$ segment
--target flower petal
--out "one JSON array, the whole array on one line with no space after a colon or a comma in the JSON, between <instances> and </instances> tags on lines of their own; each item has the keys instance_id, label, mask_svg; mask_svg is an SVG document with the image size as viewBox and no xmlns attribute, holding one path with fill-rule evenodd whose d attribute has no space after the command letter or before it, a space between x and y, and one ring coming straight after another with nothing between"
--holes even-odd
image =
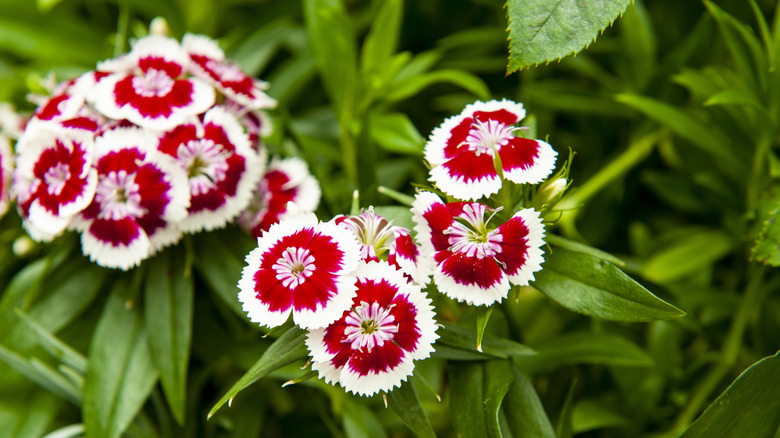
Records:
<instances>
[{"instance_id":1,"label":"flower petal","mask_svg":"<svg viewBox=\"0 0 780 438\"><path fill-rule=\"evenodd\" d=\"M555 167L557 153L547 142L516 137L499 150L504 177L509 180L519 184L526 183L536 184L541 182L551 174Z\"/></svg>"}]
</instances>

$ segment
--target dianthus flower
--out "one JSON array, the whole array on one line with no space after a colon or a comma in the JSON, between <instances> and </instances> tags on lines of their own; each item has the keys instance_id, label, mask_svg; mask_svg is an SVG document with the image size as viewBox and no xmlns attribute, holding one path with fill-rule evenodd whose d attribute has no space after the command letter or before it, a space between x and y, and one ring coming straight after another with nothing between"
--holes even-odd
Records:
<instances>
[{"instance_id":1,"label":"dianthus flower","mask_svg":"<svg viewBox=\"0 0 780 438\"><path fill-rule=\"evenodd\" d=\"M534 272L540 271L543 260L544 228L538 212L529 208L518 211L506 223L494 228L487 226L492 216L485 220L485 213L493 209L482 204L473 202L457 202L445 204L437 195L423 191L416 196L412 208L417 236L425 254L432 254L436 264L433 280L440 291L454 299L474 305L490 305L506 297L510 288L510 283L522 286L527 284L534 279Z\"/></svg>"},{"instance_id":2,"label":"dianthus flower","mask_svg":"<svg viewBox=\"0 0 780 438\"><path fill-rule=\"evenodd\" d=\"M126 270L133 267L163 247L177 241L181 234L176 225L186 214L189 203L186 176L173 160L155 150L156 139L148 133L137 128L117 128L106 132L96 138L96 152L95 167L98 177L97 186L91 204L83 211L74 226L82 232L81 239L83 252L99 265Z\"/></svg>"},{"instance_id":3,"label":"dianthus flower","mask_svg":"<svg viewBox=\"0 0 780 438\"><path fill-rule=\"evenodd\" d=\"M446 194L462 200L475 200L498 192L502 184L502 178L517 183L539 183L551 173L554 168L557 154L547 142L515 136L515 132L520 128L513 126L526 116L522 105L508 100L494 101L478 102L469 105L458 115L449 118L433 131L424 149L425 157L431 167L429 179Z\"/></svg>"},{"instance_id":4,"label":"dianthus flower","mask_svg":"<svg viewBox=\"0 0 780 438\"><path fill-rule=\"evenodd\" d=\"M257 187L253 198L241 214L238 220L241 226L256 237L260 237L270 226L283 220L287 212L287 206L290 201L300 209L306 211L315 211L319 204L321 193L318 181L311 175L305 162L296 157L282 159L274 158L267 168Z\"/></svg>"},{"instance_id":5,"label":"dianthus flower","mask_svg":"<svg viewBox=\"0 0 780 438\"><path fill-rule=\"evenodd\" d=\"M347 391L366 396L372 395L381 391L391 391L413 373L414 361L427 358L434 351L433 344L438 337L431 300L421 291L420 286L410 282L403 273L384 261L376 262L362 262L358 269L356 282L357 294L352 301L352 307L344 312L339 319L327 327L310 331L306 340L312 359L312 369L319 372L319 376L329 383L338 383Z\"/></svg>"},{"instance_id":6,"label":"dianthus flower","mask_svg":"<svg viewBox=\"0 0 780 438\"><path fill-rule=\"evenodd\" d=\"M364 261L373 261L386 260L392 265L396 266L418 284L424 285L428 283L432 268L428 262L428 258L422 257L421 253L407 229L393 224L374 212L374 208L370 207L359 215L351 216L340 216L335 218L335 222L353 232L362 246L361 256Z\"/></svg>"},{"instance_id":7,"label":"dianthus flower","mask_svg":"<svg viewBox=\"0 0 780 438\"><path fill-rule=\"evenodd\" d=\"M222 227L237 216L247 205L262 173L265 162L265 158L252 149L246 134L238 121L221 106L216 106L205 113L202 123L195 118L163 134L159 141L158 150L174 158L188 176L188 185L191 198L189 212L180 224L182 231L194 232Z\"/></svg>"},{"instance_id":8,"label":"dianthus flower","mask_svg":"<svg viewBox=\"0 0 780 438\"><path fill-rule=\"evenodd\" d=\"M354 271L358 265L360 249L355 237L348 231L331 222L319 222L313 213L300 211L291 203L292 214L273 226L258 239L258 246L249 253L238 285L240 290L238 296L251 321L270 327L275 327L284 323L292 312L294 322L302 328L310 329L324 327L336 320L350 306L355 293L355 280Z\"/></svg>"}]
</instances>

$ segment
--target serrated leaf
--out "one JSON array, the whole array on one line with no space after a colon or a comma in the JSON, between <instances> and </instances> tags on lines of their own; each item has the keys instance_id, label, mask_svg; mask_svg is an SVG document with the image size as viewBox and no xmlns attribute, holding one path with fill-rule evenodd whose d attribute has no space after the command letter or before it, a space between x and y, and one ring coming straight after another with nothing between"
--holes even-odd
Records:
<instances>
[{"instance_id":1,"label":"serrated leaf","mask_svg":"<svg viewBox=\"0 0 780 438\"><path fill-rule=\"evenodd\" d=\"M307 357L308 351L305 345L306 331L296 327L292 327L275 341L263 354L260 358L227 392L212 408L207 417L213 416L224 404L229 402L243 389L275 370L289 364Z\"/></svg>"},{"instance_id":2,"label":"serrated leaf","mask_svg":"<svg viewBox=\"0 0 780 438\"><path fill-rule=\"evenodd\" d=\"M135 295L136 282L129 283L120 277L111 292L93 336L88 355L89 363L85 379L83 401L83 414L87 435L109 438L118 438L128 426L145 402L157 380L157 371L152 361L147 342L147 336L140 313L136 308L130 308L126 306L128 296Z\"/></svg>"},{"instance_id":3,"label":"serrated leaf","mask_svg":"<svg viewBox=\"0 0 780 438\"><path fill-rule=\"evenodd\" d=\"M517 364L525 371L532 372L548 372L565 365L585 363L618 366L651 367L654 363L651 357L633 343L622 337L615 335L599 333L575 333L544 340L534 347L538 355L515 359Z\"/></svg>"},{"instance_id":4,"label":"serrated leaf","mask_svg":"<svg viewBox=\"0 0 780 438\"><path fill-rule=\"evenodd\" d=\"M192 335L194 292L193 278L182 254L170 250L160 254L150 261L145 286L145 300L144 313L146 329L154 335L149 337L149 346L153 362L158 371L164 392L172 413L178 423L183 426L185 413L187 373Z\"/></svg>"},{"instance_id":5,"label":"serrated leaf","mask_svg":"<svg viewBox=\"0 0 780 438\"><path fill-rule=\"evenodd\" d=\"M705 411L683 434L680 438L770 437L774 435L780 425L780 397L776 397L780 392L780 352L779 354L762 359L743 372Z\"/></svg>"},{"instance_id":6,"label":"serrated leaf","mask_svg":"<svg viewBox=\"0 0 780 438\"><path fill-rule=\"evenodd\" d=\"M670 283L695 273L727 255L732 249L734 244L731 238L721 230L701 230L686 236L675 243L665 247L650 258L642 268L642 275L655 282L662 283Z\"/></svg>"},{"instance_id":7,"label":"serrated leaf","mask_svg":"<svg viewBox=\"0 0 780 438\"><path fill-rule=\"evenodd\" d=\"M555 438L555 432L532 382L516 367L512 367L511 371L514 376L512 384L504 402L503 408L506 415L508 426L514 437L521 438Z\"/></svg>"},{"instance_id":8,"label":"serrated leaf","mask_svg":"<svg viewBox=\"0 0 780 438\"><path fill-rule=\"evenodd\" d=\"M589 254L570 251L558 248L550 254L546 254L542 270L535 274L536 278L531 284L543 293L568 309L587 315L610 320L634 322L676 318L684 315L685 313L657 297L612 264Z\"/></svg>"},{"instance_id":9,"label":"serrated leaf","mask_svg":"<svg viewBox=\"0 0 780 438\"><path fill-rule=\"evenodd\" d=\"M780 266L780 223L777 219L780 212L780 188L772 186L763 191L760 195L756 208L756 224L753 228L757 230L752 233L755 240L755 243L751 251L751 259L766 264L773 266Z\"/></svg>"},{"instance_id":10,"label":"serrated leaf","mask_svg":"<svg viewBox=\"0 0 780 438\"><path fill-rule=\"evenodd\" d=\"M578 52L594 41L600 33L625 11L631 0L563 0L554 2L539 0L508 0L506 6L508 15L509 51L510 52L507 73L511 73L523 68L556 60L568 55Z\"/></svg>"},{"instance_id":11,"label":"serrated leaf","mask_svg":"<svg viewBox=\"0 0 780 438\"><path fill-rule=\"evenodd\" d=\"M388 405L401 419L407 427L415 433L418 437L427 438L435 438L436 435L425 412L420 403L411 380L400 384L402 385L388 393Z\"/></svg>"}]
</instances>

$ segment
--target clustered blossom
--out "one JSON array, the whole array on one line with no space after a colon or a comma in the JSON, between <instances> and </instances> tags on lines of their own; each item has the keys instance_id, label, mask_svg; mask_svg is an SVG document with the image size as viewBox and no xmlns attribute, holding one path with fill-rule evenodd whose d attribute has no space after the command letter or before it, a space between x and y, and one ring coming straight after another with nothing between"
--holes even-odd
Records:
<instances>
[{"instance_id":1,"label":"clustered blossom","mask_svg":"<svg viewBox=\"0 0 780 438\"><path fill-rule=\"evenodd\" d=\"M130 53L97 64L96 69L53 87L49 97L36 97L38 107L16 143L11 194L28 232L37 241L50 241L69 229L80 232L83 252L101 266L128 270L168 245L175 244L182 235L225 226L250 205L268 197L261 183L268 155L259 140L269 127L264 111L276 104L264 91L268 84L252 78L228 60L216 42L204 36L187 34L180 43L163 35L151 35L135 42ZM0 193L7 193L8 146L0 139ZM6 206L5 198L0 198L0 207Z\"/></svg>"}]
</instances>

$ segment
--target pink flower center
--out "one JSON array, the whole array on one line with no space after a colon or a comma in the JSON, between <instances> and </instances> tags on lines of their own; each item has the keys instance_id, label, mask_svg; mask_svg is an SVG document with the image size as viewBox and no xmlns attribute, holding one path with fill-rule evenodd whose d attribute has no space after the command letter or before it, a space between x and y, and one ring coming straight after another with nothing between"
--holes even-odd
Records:
<instances>
[{"instance_id":1,"label":"pink flower center","mask_svg":"<svg viewBox=\"0 0 780 438\"><path fill-rule=\"evenodd\" d=\"M99 216L104 219L119 220L129 217L140 217L144 215L146 210L140 206L141 198L139 191L139 186L135 181L135 174L129 174L124 170L117 171L112 171L100 180L96 189L95 200L99 203L101 211Z\"/></svg>"},{"instance_id":2,"label":"pink flower center","mask_svg":"<svg viewBox=\"0 0 780 438\"><path fill-rule=\"evenodd\" d=\"M284 287L291 288L301 285L307 277L311 276L315 270L314 257L309 253L308 249L302 248L287 248L272 267L277 272L276 279L281 281Z\"/></svg>"},{"instance_id":3,"label":"pink flower center","mask_svg":"<svg viewBox=\"0 0 780 438\"><path fill-rule=\"evenodd\" d=\"M390 312L393 306L387 308L383 308L376 302L369 306L367 302L363 301L360 306L356 307L345 319L346 326L345 331L347 338L342 342L349 343L353 350L360 350L366 347L369 352L376 346L383 346L385 341L392 340L394 334L398 332L398 324L394 324L395 318Z\"/></svg>"},{"instance_id":4,"label":"pink flower center","mask_svg":"<svg viewBox=\"0 0 780 438\"><path fill-rule=\"evenodd\" d=\"M483 220L486 209L486 205L476 204L465 204L463 213L457 217L451 226L442 232L448 236L449 251L455 253L459 252L464 253L469 257L476 257L480 259L488 257L493 257L501 252L501 243L503 238L498 229L487 230L487 222Z\"/></svg>"},{"instance_id":5,"label":"pink flower center","mask_svg":"<svg viewBox=\"0 0 780 438\"><path fill-rule=\"evenodd\" d=\"M236 66L229 63L225 63L212 60L208 60L204 66L216 74L220 78L220 82L241 82L245 76L243 72Z\"/></svg>"},{"instance_id":6,"label":"pink flower center","mask_svg":"<svg viewBox=\"0 0 780 438\"><path fill-rule=\"evenodd\" d=\"M142 97L151 97L164 96L170 93L174 85L174 81L165 71L154 69L149 69L144 76L135 76L132 80L132 85L135 92Z\"/></svg>"},{"instance_id":7,"label":"pink flower center","mask_svg":"<svg viewBox=\"0 0 780 438\"><path fill-rule=\"evenodd\" d=\"M48 169L44 175L43 179L47 187L47 190L50 195L59 196L64 188L65 185L71 175L69 166L65 163L60 162Z\"/></svg>"},{"instance_id":8,"label":"pink flower center","mask_svg":"<svg viewBox=\"0 0 780 438\"><path fill-rule=\"evenodd\" d=\"M216 181L220 181L225 179L229 167L227 161L227 159L230 153L209 139L189 140L187 143L178 149L177 156L178 159L188 173L191 194L196 195L200 195L206 193L214 187Z\"/></svg>"},{"instance_id":9,"label":"pink flower center","mask_svg":"<svg viewBox=\"0 0 780 438\"><path fill-rule=\"evenodd\" d=\"M497 151L514 137L514 131L520 129L515 127L506 125L498 121L489 119L485 122L475 120L466 139L465 144L471 152L475 152L477 156L485 153L494 156Z\"/></svg>"},{"instance_id":10,"label":"pink flower center","mask_svg":"<svg viewBox=\"0 0 780 438\"><path fill-rule=\"evenodd\" d=\"M373 208L369 206L369 210L360 215L352 216L343 222L357 237L359 242L362 243L361 254L362 257L372 256L376 257L382 250L387 250L392 240L388 240L393 234L393 224L382 217L374 213Z\"/></svg>"}]
</instances>

